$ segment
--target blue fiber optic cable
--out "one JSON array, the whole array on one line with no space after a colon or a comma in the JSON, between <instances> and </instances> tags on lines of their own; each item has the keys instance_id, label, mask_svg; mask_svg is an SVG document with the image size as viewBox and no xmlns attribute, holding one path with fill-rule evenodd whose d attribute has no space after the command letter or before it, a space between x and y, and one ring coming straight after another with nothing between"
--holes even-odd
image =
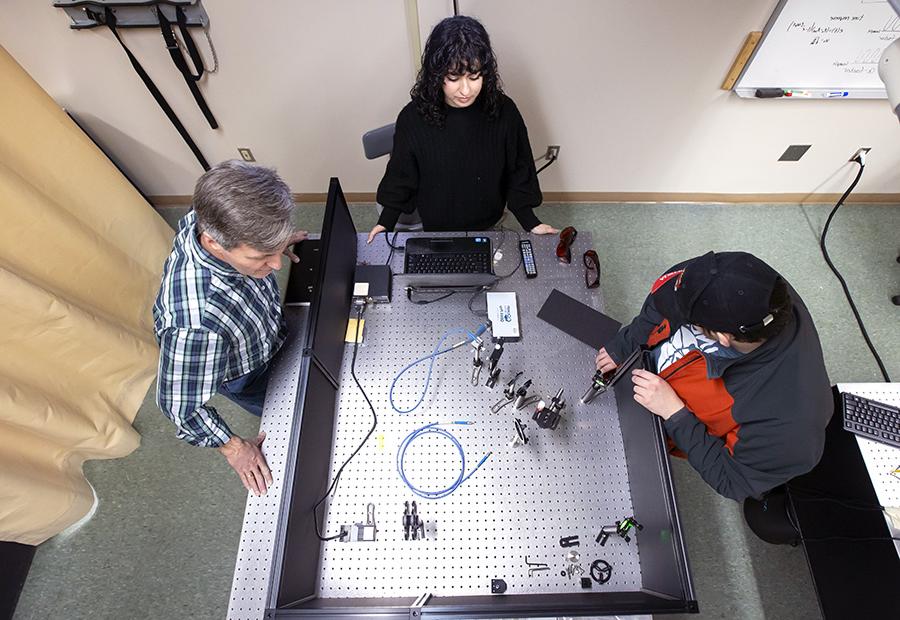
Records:
<instances>
[{"instance_id":1,"label":"blue fiber optic cable","mask_svg":"<svg viewBox=\"0 0 900 620\"><path fill-rule=\"evenodd\" d=\"M409 433L399 446L397 456L397 471L403 481L415 495L428 499L441 499L450 495L474 474L487 460L493 452L486 453L471 472L465 474L465 455L462 445L454 435L447 430L441 427L440 423L435 422L419 428ZM461 461L461 465L459 475L451 485L443 489L437 490L420 489L411 483L408 479L405 472L405 459L406 451L411 443L418 438L428 434L436 434L450 440L457 450ZM474 423L467 421L455 421L450 424L459 425L469 425Z\"/></svg>"},{"instance_id":2,"label":"blue fiber optic cable","mask_svg":"<svg viewBox=\"0 0 900 620\"><path fill-rule=\"evenodd\" d=\"M389 400L392 407L397 413L404 414L410 413L419 407L423 401L429 387L433 368L436 357L451 351L473 341L483 333L487 328L485 324L481 324L474 333L462 328L455 328L447 331L440 339L431 353L416 360L404 367L395 377L392 382L389 393ZM397 383L401 376L413 367L427 360L429 361L428 370L424 386L415 404L407 409L401 409L394 403L394 391ZM442 348L449 337L456 334L465 334L465 339L446 348Z\"/></svg>"}]
</instances>

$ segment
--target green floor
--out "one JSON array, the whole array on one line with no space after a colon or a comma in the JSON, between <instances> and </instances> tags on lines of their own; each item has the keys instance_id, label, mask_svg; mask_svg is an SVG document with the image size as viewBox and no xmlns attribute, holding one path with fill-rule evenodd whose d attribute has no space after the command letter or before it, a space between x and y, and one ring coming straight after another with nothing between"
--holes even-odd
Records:
<instances>
[{"instance_id":1,"label":"green floor","mask_svg":"<svg viewBox=\"0 0 900 620\"><path fill-rule=\"evenodd\" d=\"M218 452L189 446L175 439L172 427L155 407L151 390L134 422L143 439L140 448L125 459L89 462L84 468L100 499L96 515L75 533L46 542L38 550L15 617L19 619L194 618L225 617L245 501L244 491ZM827 268L818 249L818 236L828 211L827 206L731 205L561 204L540 208L539 215L554 226L573 225L592 234L603 266L602 284L609 315L627 321L639 308L654 278L677 261L711 250L747 250L765 259L785 276L805 299L818 326L831 382L879 381L880 375L858 331L838 284ZM674 471L690 561L701 612L698 618L769 619L815 618L820 616L802 550L767 545L754 537L744 525L739 505L715 495L683 461L675 460ZM847 206L843 207L830 232L830 253L847 279L872 338L894 378L900 381L900 308L892 305L889 296L900 293L900 266L895 262L900 245L900 206ZM214 402L238 434L253 435L259 421L218 396ZM297 217L301 226L316 231L322 216L322 207L302 206ZM375 218L372 205L352 208L359 230L368 230ZM168 209L163 214L173 224L184 210Z\"/></svg>"}]
</instances>

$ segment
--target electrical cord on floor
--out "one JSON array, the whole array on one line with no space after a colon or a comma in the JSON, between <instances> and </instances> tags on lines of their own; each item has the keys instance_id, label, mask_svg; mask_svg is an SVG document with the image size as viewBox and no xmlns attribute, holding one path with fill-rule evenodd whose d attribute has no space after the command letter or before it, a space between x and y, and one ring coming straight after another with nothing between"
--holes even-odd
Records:
<instances>
[{"instance_id":1,"label":"electrical cord on floor","mask_svg":"<svg viewBox=\"0 0 900 620\"><path fill-rule=\"evenodd\" d=\"M891 380L887 371L868 334L858 310L851 296L847 283L832 261L828 253L826 245L826 238L831 222L837 211L856 186L862 176L865 166L862 159L854 159L853 161L859 165L859 169L854 180L838 201L827 218L820 240L820 249L827 264L839 281L853 313L866 344L874 357L884 380L890 384Z\"/></svg>"},{"instance_id":2,"label":"electrical cord on floor","mask_svg":"<svg viewBox=\"0 0 900 620\"><path fill-rule=\"evenodd\" d=\"M360 451L370 438L376 429L378 422L376 411L355 373L355 365L357 357L361 320L366 306L364 302L357 306L357 320L351 364L351 376L362 394L371 411L373 419L372 426L362 441L341 466L335 475L329 488L313 507L315 531L320 541L328 541L342 538L345 533L325 537L321 532L318 515L318 508L324 501L334 491L344 469Z\"/></svg>"},{"instance_id":3,"label":"electrical cord on floor","mask_svg":"<svg viewBox=\"0 0 900 620\"><path fill-rule=\"evenodd\" d=\"M487 460L493 452L486 453L470 473L465 473L466 462L464 449L456 437L438 423L431 423L410 432L399 446L396 460L398 473L403 481L414 494L427 499L441 499L450 495L474 474ZM457 450L461 461L460 471L455 481L449 486L443 489L433 490L420 489L411 483L407 477L405 470L405 455L410 444L418 438L430 434L436 434L449 440ZM452 425L469 425L474 423L468 421L453 421Z\"/></svg>"}]
</instances>

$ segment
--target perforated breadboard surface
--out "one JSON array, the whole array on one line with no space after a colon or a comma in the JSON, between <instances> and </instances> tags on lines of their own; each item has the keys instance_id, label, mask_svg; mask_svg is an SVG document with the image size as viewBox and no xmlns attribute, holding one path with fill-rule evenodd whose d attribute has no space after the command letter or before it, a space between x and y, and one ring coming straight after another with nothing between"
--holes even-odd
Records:
<instances>
[{"instance_id":1,"label":"perforated breadboard surface","mask_svg":"<svg viewBox=\"0 0 900 620\"><path fill-rule=\"evenodd\" d=\"M472 350L468 345L437 358L424 403L412 413L403 416L392 409L387 396L393 379L406 364L431 352L442 334L452 327L473 330L484 321L466 309L471 293L462 293L430 305L413 305L406 300L402 274L394 278L393 303L368 307L365 317L365 341L359 348L356 373L378 413L378 427L373 437L345 470L327 513L326 534L339 533L340 526L366 521L366 504L375 503L376 542L323 542L319 596L323 598L417 596L425 591L437 596L490 594L491 579L505 579L509 594L581 592L580 579L561 576L569 549L560 547L560 537L579 535L580 564L587 577L592 560L604 559L614 566L611 581L592 590L637 590L641 587L638 546L613 536L604 548L594 541L601 527L633 514L623 447L612 392L585 406L578 402L594 371L593 361L596 352L535 316L554 287L600 311L602 304L598 289L586 289L581 254L590 247L590 235L580 233L572 250L572 264L560 264L555 257L556 237L530 236L537 260L538 278L527 281L521 269L494 289L517 292L522 339L508 344L498 366L503 370L496 388L485 388L486 366L477 386L470 385ZM466 474L488 453L492 453L486 463L448 498L433 500L416 497L401 480L396 467L397 448L410 431L433 422L445 423L457 420L474 422L467 426L445 426L464 446ZM460 458L450 440L429 434L413 443L406 453L406 472L411 482L425 489L449 487L460 471ZM372 414L349 374L353 347L348 344L344 358L331 475L363 439L372 424ZM504 397L502 388L519 370L547 400L562 386L567 404L557 430L540 429L531 418L534 406L516 412L509 405L494 414L489 408ZM393 394L399 409L407 408L416 402L427 373L427 361L404 375ZM426 525L426 540L405 540L402 524L404 502L414 500ZM518 240L514 232L506 232L494 269L497 274L509 273L519 260ZM384 264L389 252L383 236L367 246L360 237L359 261ZM517 417L527 425L528 445L509 447ZM532 562L545 562L551 569L529 577L525 556ZM403 273L403 253L394 253L393 272ZM485 310L484 294L475 299L475 310ZM496 249L505 233L489 233ZM486 341L485 360L491 348Z\"/></svg>"},{"instance_id":2,"label":"perforated breadboard surface","mask_svg":"<svg viewBox=\"0 0 900 620\"><path fill-rule=\"evenodd\" d=\"M285 471L298 383L298 370L301 364L304 338L296 336L305 329L308 307L289 307L284 310L290 334L285 346L273 362L260 427L266 434L263 450L273 477L273 483L264 497L248 495L229 604L228 618L232 620L257 620L263 617L268 594Z\"/></svg>"}]
</instances>

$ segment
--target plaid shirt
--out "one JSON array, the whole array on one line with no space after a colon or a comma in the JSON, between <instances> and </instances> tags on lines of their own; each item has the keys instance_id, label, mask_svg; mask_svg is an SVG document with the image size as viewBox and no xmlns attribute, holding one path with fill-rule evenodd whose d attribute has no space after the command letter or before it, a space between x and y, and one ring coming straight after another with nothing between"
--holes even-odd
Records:
<instances>
[{"instance_id":1,"label":"plaid shirt","mask_svg":"<svg viewBox=\"0 0 900 620\"><path fill-rule=\"evenodd\" d=\"M222 384L253 371L271 358L285 341L279 292L274 274L258 279L243 275L226 263L212 256L201 246L197 235L194 212L190 211L180 222L171 253L166 261L160 289L153 308L155 332L160 348L156 401L161 411L177 425L177 437L197 446L218 447L227 442L233 433L213 408L206 404Z\"/></svg>"}]
</instances>

